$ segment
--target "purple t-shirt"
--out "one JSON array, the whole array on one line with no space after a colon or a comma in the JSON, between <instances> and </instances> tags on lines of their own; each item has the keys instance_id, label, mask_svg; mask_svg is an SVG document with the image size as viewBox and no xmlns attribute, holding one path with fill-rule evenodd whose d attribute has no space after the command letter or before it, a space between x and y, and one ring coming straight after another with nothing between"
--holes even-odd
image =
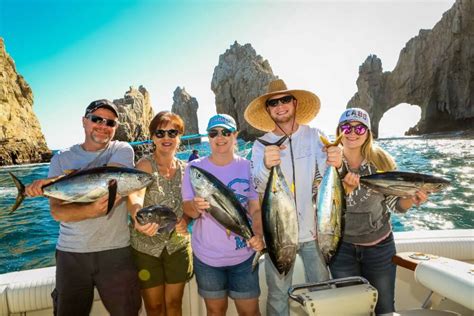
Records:
<instances>
[{"instance_id":1,"label":"purple t-shirt","mask_svg":"<svg viewBox=\"0 0 474 316\"><path fill-rule=\"evenodd\" d=\"M205 213L195 221L192 231L192 245L193 253L203 262L211 266L218 267L235 265L241 263L249 258L254 252L251 248L247 247L246 241L242 237L231 232L229 236L225 228L220 224L208 213ZM218 166L212 163L207 157L198 159L191 162L187 165L182 183L182 191L183 201L191 201L195 196L190 180L189 173L189 167L194 165L212 173L215 176L229 188L235 192L236 196L243 206L248 209L248 201L253 200L258 200L258 195L253 186L251 180L250 161L238 156L234 156L234 160L229 164L225 166Z\"/></svg>"}]
</instances>

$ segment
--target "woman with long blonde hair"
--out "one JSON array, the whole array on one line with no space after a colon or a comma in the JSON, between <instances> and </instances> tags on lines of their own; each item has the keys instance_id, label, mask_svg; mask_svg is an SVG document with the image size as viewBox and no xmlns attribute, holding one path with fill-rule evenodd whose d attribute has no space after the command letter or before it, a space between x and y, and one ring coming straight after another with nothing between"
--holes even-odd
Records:
<instances>
[{"instance_id":1,"label":"woman with long blonde hair","mask_svg":"<svg viewBox=\"0 0 474 316\"><path fill-rule=\"evenodd\" d=\"M367 279L378 291L379 295L375 310L376 314L391 313L395 311L394 304L394 293L396 273L396 267L391 261L396 252L390 219L391 210L404 213L414 204L419 205L427 200L427 193L419 190L415 196L406 198L385 195L370 189L363 184L359 182L360 176L372 174L378 171L391 171L396 169L395 161L387 152L374 144L372 135L369 115L365 110L357 108L349 108L340 116L337 132L338 136L342 134L343 154L343 165L339 173L344 179L344 183L346 190L346 203L345 222L342 243L329 265L333 278L340 278L352 276L361 276Z\"/></svg>"}]
</instances>

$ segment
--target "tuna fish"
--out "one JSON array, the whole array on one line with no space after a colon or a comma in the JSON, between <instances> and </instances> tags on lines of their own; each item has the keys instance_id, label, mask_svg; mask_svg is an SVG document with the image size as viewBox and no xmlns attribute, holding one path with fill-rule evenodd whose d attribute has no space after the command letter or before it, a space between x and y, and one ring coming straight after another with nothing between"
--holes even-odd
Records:
<instances>
[{"instance_id":1,"label":"tuna fish","mask_svg":"<svg viewBox=\"0 0 474 316\"><path fill-rule=\"evenodd\" d=\"M262 203L262 223L267 252L274 266L281 275L287 275L293 266L296 259L296 255L298 246L298 224L296 207L293 195L286 181L279 165L271 168ZM287 139L286 135L274 144L258 139L264 146L273 145L279 146Z\"/></svg>"},{"instance_id":2,"label":"tuna fish","mask_svg":"<svg viewBox=\"0 0 474 316\"><path fill-rule=\"evenodd\" d=\"M195 166L190 166L190 177L192 186L197 196L199 196L205 199L209 202L211 207L207 210L212 217L223 226L230 231L248 240L254 236L247 214L246 210L237 199L234 192L213 175L207 171Z\"/></svg>"},{"instance_id":3,"label":"tuna fish","mask_svg":"<svg viewBox=\"0 0 474 316\"><path fill-rule=\"evenodd\" d=\"M158 233L171 233L174 229L176 225L177 221L177 216L172 209L164 205L153 205L141 209L138 211L135 217L137 221L140 225L144 225L150 223L155 223L159 225Z\"/></svg>"},{"instance_id":4,"label":"tuna fish","mask_svg":"<svg viewBox=\"0 0 474 316\"><path fill-rule=\"evenodd\" d=\"M122 196L126 196L132 192L143 188L149 185L153 180L153 176L148 173L131 168L108 166L81 170L59 178L48 184L43 187L43 195L65 201L67 203L86 203L93 202L109 192L109 204L107 213L109 213L115 202L115 192ZM25 187L16 176L11 173L10 174L18 190L16 201L10 213L14 212L21 204L25 196Z\"/></svg>"},{"instance_id":5,"label":"tuna fish","mask_svg":"<svg viewBox=\"0 0 474 316\"><path fill-rule=\"evenodd\" d=\"M338 173L335 167L329 165L325 172L318 189L317 200L317 212L318 244L327 264L335 253L338 247L342 234L342 226L343 212L345 208L345 203L344 190ZM341 139L342 134L333 144L320 135L321 140L326 147L338 145Z\"/></svg>"},{"instance_id":6,"label":"tuna fish","mask_svg":"<svg viewBox=\"0 0 474 316\"><path fill-rule=\"evenodd\" d=\"M443 178L425 174L408 172L392 171L390 172L377 173L361 177L359 181L374 190L384 194L405 197L414 196L417 190L423 190L429 193L437 192L446 188L451 182Z\"/></svg>"}]
</instances>

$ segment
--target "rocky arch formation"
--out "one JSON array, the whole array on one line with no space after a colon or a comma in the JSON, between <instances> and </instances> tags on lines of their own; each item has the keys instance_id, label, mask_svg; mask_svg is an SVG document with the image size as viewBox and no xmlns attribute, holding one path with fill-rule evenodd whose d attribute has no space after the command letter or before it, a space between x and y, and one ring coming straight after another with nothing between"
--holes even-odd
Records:
<instances>
[{"instance_id":1,"label":"rocky arch formation","mask_svg":"<svg viewBox=\"0 0 474 316\"><path fill-rule=\"evenodd\" d=\"M459 130L470 130L474 124L474 2L470 0L457 0L451 9L444 13L442 19L436 24L432 30L421 30L417 36L411 39L401 51L396 67L390 72L383 72L381 59L371 54L359 68L359 76L357 80L358 91L348 103L347 107L360 107L366 109L371 116L371 122L374 134L378 136L378 127L380 120L385 112L402 103L417 105L421 108L421 118L417 125L409 130L407 134L422 134L436 132Z\"/></svg>"}]
</instances>

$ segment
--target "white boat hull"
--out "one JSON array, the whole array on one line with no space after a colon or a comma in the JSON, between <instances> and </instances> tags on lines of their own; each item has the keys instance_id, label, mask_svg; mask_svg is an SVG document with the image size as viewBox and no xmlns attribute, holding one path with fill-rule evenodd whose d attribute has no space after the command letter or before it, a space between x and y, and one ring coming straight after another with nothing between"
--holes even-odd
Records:
<instances>
[{"instance_id":1,"label":"white boat hull","mask_svg":"<svg viewBox=\"0 0 474 316\"><path fill-rule=\"evenodd\" d=\"M16 314L43 316L52 314L52 306L50 294L54 286L55 267L44 268L10 273L0 275L0 316ZM405 252L409 251L422 252L472 263L474 259L474 230L446 230L444 231L424 231L395 233L395 240L398 252ZM415 281L412 271L398 267L396 285L396 310L404 310L418 308L423 304L430 291ZM204 301L198 296L196 283L194 278L186 287L183 299L183 315L197 316L206 314ZM259 273L262 294L260 298L260 310L265 316L267 287L265 280L264 264L260 264ZM473 315L473 311L466 308L449 300L442 300L439 305L443 308L456 311L462 315ZM302 263L298 256L296 263L295 272L293 279L293 284L305 283ZM96 292L95 300L91 315L108 315ZM291 301L291 315L307 315L298 303ZM232 302L229 306L228 315L238 315ZM474 288L472 294L474 300Z\"/></svg>"}]
</instances>

